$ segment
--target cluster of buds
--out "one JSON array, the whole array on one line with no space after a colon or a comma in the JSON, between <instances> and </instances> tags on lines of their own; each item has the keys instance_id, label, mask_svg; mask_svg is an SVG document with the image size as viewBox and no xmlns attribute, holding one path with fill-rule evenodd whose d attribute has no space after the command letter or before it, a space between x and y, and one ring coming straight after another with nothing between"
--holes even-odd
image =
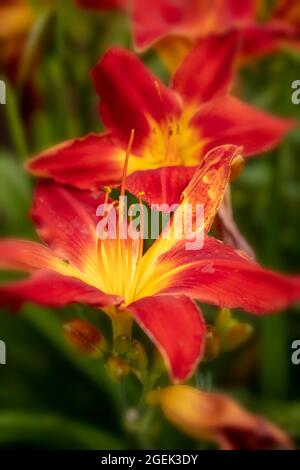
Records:
<instances>
[{"instance_id":1,"label":"cluster of buds","mask_svg":"<svg viewBox=\"0 0 300 470\"><path fill-rule=\"evenodd\" d=\"M143 384L146 379L148 371L148 356L142 343L137 340L131 340L126 334L120 334L114 338L112 347L110 347L108 342L101 331L88 321L81 319L72 319L64 323L64 334L66 339L71 346L79 352L91 358L97 359L104 358L106 361L106 366L109 376L114 380L119 380L127 376L130 372L134 373Z\"/></svg>"},{"instance_id":2,"label":"cluster of buds","mask_svg":"<svg viewBox=\"0 0 300 470\"><path fill-rule=\"evenodd\" d=\"M114 340L113 349L113 353L109 358L106 364L108 372L111 378L115 380L119 380L126 376L131 372L135 374L142 383L144 382L147 374L148 366L148 358L144 346L139 341L135 340L131 341L129 337L125 335L119 335Z\"/></svg>"}]
</instances>

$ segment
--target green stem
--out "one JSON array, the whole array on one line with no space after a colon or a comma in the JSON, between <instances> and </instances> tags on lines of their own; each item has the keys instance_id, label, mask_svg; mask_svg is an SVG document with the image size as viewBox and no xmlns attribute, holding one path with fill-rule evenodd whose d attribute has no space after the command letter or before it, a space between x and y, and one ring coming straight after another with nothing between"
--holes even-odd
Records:
<instances>
[{"instance_id":1,"label":"green stem","mask_svg":"<svg viewBox=\"0 0 300 470\"><path fill-rule=\"evenodd\" d=\"M149 392L152 391L155 384L156 380L153 376L149 375L147 380L145 380L143 387L142 394L141 394L137 408L139 410L143 409L145 406L146 402L146 398Z\"/></svg>"},{"instance_id":2,"label":"green stem","mask_svg":"<svg viewBox=\"0 0 300 470\"><path fill-rule=\"evenodd\" d=\"M113 331L113 345L115 340L118 336L125 335L131 340L133 320L133 318L131 314L125 311L121 311L113 306L112 308L102 309L109 317L111 319Z\"/></svg>"}]
</instances>

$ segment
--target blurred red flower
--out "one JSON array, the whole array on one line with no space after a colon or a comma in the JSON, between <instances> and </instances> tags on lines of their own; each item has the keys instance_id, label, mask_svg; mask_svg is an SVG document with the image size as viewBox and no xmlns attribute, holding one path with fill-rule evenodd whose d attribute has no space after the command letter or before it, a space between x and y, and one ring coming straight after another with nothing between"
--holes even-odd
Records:
<instances>
[{"instance_id":1,"label":"blurred red flower","mask_svg":"<svg viewBox=\"0 0 300 470\"><path fill-rule=\"evenodd\" d=\"M255 0L228 0L224 1L216 0L152 0L150 9L148 0L133 0L132 17L134 42L137 50L144 50L165 38L184 38L191 43L195 42L197 39L204 38L212 34L223 34L233 29L242 29L253 23L255 16Z\"/></svg>"},{"instance_id":2,"label":"blurred red flower","mask_svg":"<svg viewBox=\"0 0 300 470\"><path fill-rule=\"evenodd\" d=\"M296 48L300 53L300 2L297 0L277 0L274 7L265 23L258 23L246 29L245 34L243 50L243 54L245 58L273 53L285 46L290 46Z\"/></svg>"},{"instance_id":3,"label":"blurred red flower","mask_svg":"<svg viewBox=\"0 0 300 470\"><path fill-rule=\"evenodd\" d=\"M137 50L142 51L153 45L172 71L183 59L187 53L196 42L210 35L218 35L233 30L238 30L243 33L243 43L241 47L241 56L246 59L259 55L272 53L285 44L300 47L300 4L298 0L278 0L266 21L260 21L257 7L262 5L255 0L199 0L153 0L150 9L147 0L133 0L133 7L131 12L134 43Z\"/></svg>"},{"instance_id":4,"label":"blurred red flower","mask_svg":"<svg viewBox=\"0 0 300 470\"><path fill-rule=\"evenodd\" d=\"M270 149L277 145L293 125L291 120L277 118L258 110L228 94L233 77L237 49L238 33L232 32L223 36L211 37L195 46L175 73L169 88L152 75L136 56L125 50L117 48L110 49L95 67L92 74L96 90L100 98L100 116L106 127L105 134L90 134L82 138L68 141L43 152L28 162L27 167L30 172L41 177L51 178L60 183L69 184L82 189L96 189L101 184L112 184L120 182L123 164L123 156L131 129L135 129L135 138L129 165L129 174L135 171L158 168L164 166L194 166L199 164L207 152L218 145L229 144L243 146L245 156L251 156Z\"/></svg>"}]
</instances>

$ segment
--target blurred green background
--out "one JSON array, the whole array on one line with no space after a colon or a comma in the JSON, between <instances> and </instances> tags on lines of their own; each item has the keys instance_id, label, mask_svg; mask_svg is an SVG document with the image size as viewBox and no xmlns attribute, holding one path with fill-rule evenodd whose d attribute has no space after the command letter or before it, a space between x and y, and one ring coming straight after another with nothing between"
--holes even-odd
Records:
<instances>
[{"instance_id":1,"label":"blurred green background","mask_svg":"<svg viewBox=\"0 0 300 470\"><path fill-rule=\"evenodd\" d=\"M99 311L76 306L54 311L27 304L20 315L13 315L6 311L0 311L0 338L7 344L7 365L0 367L0 447L100 449L129 448L198 448L202 445L187 438L167 424L157 411L146 414L138 425L127 410L137 404L139 389L133 378L120 385L108 379L103 363L80 356L65 342L62 329L63 320L73 317L87 318L106 332L109 326ZM22 169L24 160L38 151L63 140L101 129L97 112L97 101L88 72L107 47L116 43L132 49L129 21L120 13L104 12L97 14L76 9L70 0L55 2L32 2L37 8L37 17L30 31L18 65L20 75L7 88L7 105L0 107L1 138L0 147L0 198L1 236L36 238L34 228L28 216L34 182ZM199 373L202 386L225 391L239 398L249 409L259 412L273 420L300 442L300 368L291 364L291 342L300 337L299 307L294 307L284 314L262 319L239 314L255 326L255 336L237 351L223 355L216 362L201 367ZM300 272L300 132L296 128L274 152L247 161L246 169L232 187L235 218L242 232L254 248L261 264L288 273ZM239 95L249 102L279 115L300 118L300 107L291 103L291 83L300 77L300 56L288 51L248 65L241 72L237 88ZM166 80L168 75L154 53L148 53L142 58L149 67ZM206 309L207 319L215 317L216 309ZM2 65L1 78L7 81L7 70ZM1 273L1 281L9 278L7 273Z\"/></svg>"}]
</instances>

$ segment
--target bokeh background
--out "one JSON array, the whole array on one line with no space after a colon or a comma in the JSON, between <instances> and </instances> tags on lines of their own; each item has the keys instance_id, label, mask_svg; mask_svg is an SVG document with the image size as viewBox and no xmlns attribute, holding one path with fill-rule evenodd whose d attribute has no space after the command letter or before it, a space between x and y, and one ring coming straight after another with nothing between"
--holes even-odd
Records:
<instances>
[{"instance_id":1,"label":"bokeh background","mask_svg":"<svg viewBox=\"0 0 300 470\"><path fill-rule=\"evenodd\" d=\"M108 379L103 363L81 356L64 341L62 325L67 318L77 317L89 319L109 335L109 325L98 311L77 306L54 311L27 304L17 316L5 311L0 311L0 338L7 344L7 364L0 367L0 448L103 449L142 448L173 449L205 447L170 427L157 411L146 414L138 427L127 410L137 403L139 391L138 383L131 379L121 385ZM0 235L35 239L36 235L29 216L34 181L23 170L23 162L33 154L63 140L101 129L97 111L97 101L88 72L107 47L116 44L132 48L129 20L120 12L101 12L97 14L77 9L71 0L51 1L32 1L37 13L24 43L23 36L16 39L24 45L17 61L7 64L0 15L0 52L1 78L7 82L7 104L0 106L1 139L0 144ZM300 443L300 367L291 363L291 342L300 338L300 309L296 306L283 314L261 319L237 313L255 326L254 337L237 351L223 355L216 361L201 367L197 379L204 388L224 391L236 397L250 409L271 418ZM291 273L300 272L300 132L296 128L274 152L249 160L243 173L232 186L234 214L239 227L254 248L261 263L276 270ZM300 56L290 50L246 65L242 68L235 91L248 102L282 116L300 118L300 107L291 103L291 83L300 77ZM155 54L151 52L143 56L144 62L163 79L167 80L168 74ZM215 317L216 309L205 311L208 319ZM12 279L11 274L1 272L1 281Z\"/></svg>"}]
</instances>

